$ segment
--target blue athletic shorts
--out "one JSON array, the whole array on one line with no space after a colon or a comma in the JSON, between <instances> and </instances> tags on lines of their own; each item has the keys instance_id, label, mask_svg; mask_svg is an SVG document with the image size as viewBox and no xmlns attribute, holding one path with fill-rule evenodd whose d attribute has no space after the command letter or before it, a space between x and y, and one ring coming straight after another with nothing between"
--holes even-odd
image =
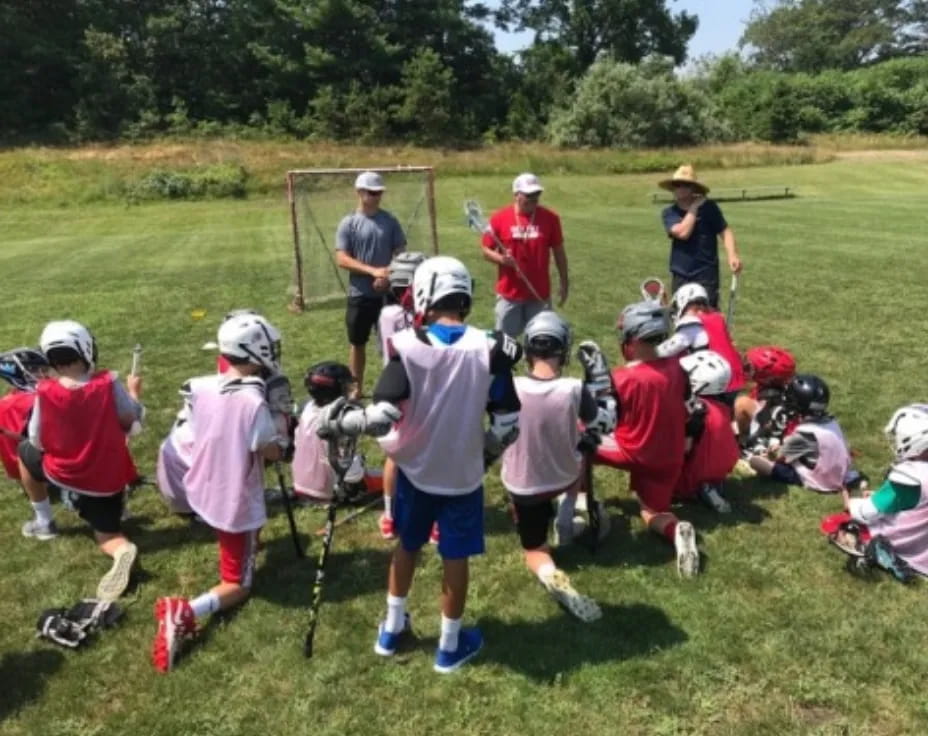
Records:
<instances>
[{"instance_id":1,"label":"blue athletic shorts","mask_svg":"<svg viewBox=\"0 0 928 736\"><path fill-rule=\"evenodd\" d=\"M399 468L394 503L394 524L403 549L410 552L418 551L428 541L433 523L438 522L439 536L438 551L443 559L460 559L485 553L484 529L483 485L467 495L449 496L427 493L416 489Z\"/></svg>"}]
</instances>

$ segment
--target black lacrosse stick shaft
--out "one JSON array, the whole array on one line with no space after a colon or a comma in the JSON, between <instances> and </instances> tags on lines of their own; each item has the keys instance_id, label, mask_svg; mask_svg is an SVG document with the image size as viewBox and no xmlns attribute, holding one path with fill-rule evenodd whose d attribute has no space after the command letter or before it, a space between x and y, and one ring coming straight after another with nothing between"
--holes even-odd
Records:
<instances>
[{"instance_id":1,"label":"black lacrosse stick shaft","mask_svg":"<svg viewBox=\"0 0 928 736\"><path fill-rule=\"evenodd\" d=\"M341 443L337 437L333 437L328 440L328 460L336 475L332 497L328 505L325 530L317 565L309 616L309 622L303 649L305 657L310 658L313 654L314 637L318 622L322 599L322 593L327 561L334 536L337 507L344 494L344 477L353 459L356 445L356 438L342 438Z\"/></svg>"},{"instance_id":2,"label":"black lacrosse stick shaft","mask_svg":"<svg viewBox=\"0 0 928 736\"><path fill-rule=\"evenodd\" d=\"M592 459L599 441L596 437L585 433L581 439L580 446L583 455L584 469L584 489L587 494L587 508L589 517L591 538L590 543L590 550L593 555L597 552L601 526L601 519L600 510L595 498L593 474L593 464Z\"/></svg>"},{"instance_id":3,"label":"black lacrosse stick shaft","mask_svg":"<svg viewBox=\"0 0 928 736\"><path fill-rule=\"evenodd\" d=\"M291 500L286 485L282 468L281 463L277 460L275 467L277 473L279 486L289 525L292 540L297 558L300 559L305 557L305 552L300 541L297 529Z\"/></svg>"},{"instance_id":4,"label":"black lacrosse stick shaft","mask_svg":"<svg viewBox=\"0 0 928 736\"><path fill-rule=\"evenodd\" d=\"M324 535L317 564L311 603L308 628L303 649L305 657L310 658L313 654L313 646L315 631L317 626L322 599L322 589L325 577L325 569L329 552L334 535L337 506L336 498L334 494L332 499L329 503L327 509L327 516Z\"/></svg>"}]
</instances>

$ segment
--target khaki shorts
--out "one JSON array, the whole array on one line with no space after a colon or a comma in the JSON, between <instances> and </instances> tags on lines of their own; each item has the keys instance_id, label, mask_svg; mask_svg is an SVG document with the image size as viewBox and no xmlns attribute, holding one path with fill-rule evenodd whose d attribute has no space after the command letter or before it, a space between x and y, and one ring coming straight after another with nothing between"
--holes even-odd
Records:
<instances>
[{"instance_id":1,"label":"khaki shorts","mask_svg":"<svg viewBox=\"0 0 928 736\"><path fill-rule=\"evenodd\" d=\"M548 302L535 300L525 301L511 301L498 295L495 308L495 328L514 339L521 335L529 321L540 312L551 308Z\"/></svg>"}]
</instances>

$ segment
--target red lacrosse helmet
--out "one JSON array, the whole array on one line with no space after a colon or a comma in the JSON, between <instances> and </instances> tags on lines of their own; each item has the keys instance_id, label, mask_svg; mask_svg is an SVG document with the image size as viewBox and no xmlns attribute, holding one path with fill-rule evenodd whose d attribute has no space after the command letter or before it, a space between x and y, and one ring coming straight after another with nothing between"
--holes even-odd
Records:
<instances>
[{"instance_id":1,"label":"red lacrosse helmet","mask_svg":"<svg viewBox=\"0 0 928 736\"><path fill-rule=\"evenodd\" d=\"M784 348L776 346L759 346L747 350L745 357L745 363L746 371L757 384L765 386L774 385L785 386L795 374L796 368L796 361L791 352Z\"/></svg>"}]
</instances>

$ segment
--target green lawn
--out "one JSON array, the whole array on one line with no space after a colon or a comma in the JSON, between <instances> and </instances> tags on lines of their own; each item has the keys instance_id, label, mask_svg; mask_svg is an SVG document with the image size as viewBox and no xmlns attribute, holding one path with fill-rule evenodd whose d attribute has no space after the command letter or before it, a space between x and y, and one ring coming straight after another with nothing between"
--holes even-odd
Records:
<instances>
[{"instance_id":1,"label":"green lawn","mask_svg":"<svg viewBox=\"0 0 928 736\"><path fill-rule=\"evenodd\" d=\"M29 509L13 482L0 482L0 520L5 548L0 560L0 732L13 734L286 733L567 733L924 733L928 722L925 694L925 585L905 588L885 578L862 582L843 571L843 558L816 532L819 518L839 506L838 500L756 481L729 482L736 513L722 518L695 506L679 512L697 525L705 573L695 581L678 581L670 549L643 529L623 474L597 469L597 483L612 513L614 532L594 559L582 548L559 555L578 587L602 603L604 618L585 626L562 614L523 568L495 471L488 480L488 554L474 562L467 618L481 624L488 644L480 657L454 677L441 678L430 670L438 631L439 559L428 549L410 600L419 646L387 663L371 653L376 624L383 612L388 546L375 534L376 513L337 531L313 660L300 654L315 564L295 561L279 507L266 530L254 596L237 614L215 622L170 676L157 675L148 661L156 596L199 593L216 581L216 549L208 534L170 516L152 488L135 495L128 531L140 546L142 569L123 624L77 654L32 639L38 611L91 594L106 566L79 519L59 509L62 537L44 544L19 537ZM285 310L290 269L288 208L282 199L0 210L0 282L8 311L0 324L0 347L34 343L47 319L73 317L88 323L98 336L101 364L125 373L136 341L144 345L148 427L133 449L142 471L153 476L156 450L177 408L177 388L186 377L212 370L212 356L199 350L228 308L254 306L284 332L284 366L297 387L307 365L324 358L344 359L342 306L336 302L295 317ZM820 372L830 382L833 408L860 454L860 467L878 479L890 457L881 429L897 405L924 398L924 306L928 301L928 256L922 248L923 192L928 184L924 158L909 161L845 160L817 166L700 172L712 187L789 184L800 196L791 200L723 204L746 263L733 331L741 348L772 341L794 349L802 370ZM649 204L656 176L547 176L544 200L563 215L573 289L566 311L578 339L594 338L617 360L612 324L645 275L665 275L668 245L659 228L659 207ZM461 201L476 196L487 207L508 200L507 177L443 178L438 172L438 211L442 251L464 258L478 281L473 323L491 324L493 273L460 220ZM304 508L297 516L315 559L322 514ZM190 318L194 308L208 310L204 321Z\"/></svg>"}]
</instances>

